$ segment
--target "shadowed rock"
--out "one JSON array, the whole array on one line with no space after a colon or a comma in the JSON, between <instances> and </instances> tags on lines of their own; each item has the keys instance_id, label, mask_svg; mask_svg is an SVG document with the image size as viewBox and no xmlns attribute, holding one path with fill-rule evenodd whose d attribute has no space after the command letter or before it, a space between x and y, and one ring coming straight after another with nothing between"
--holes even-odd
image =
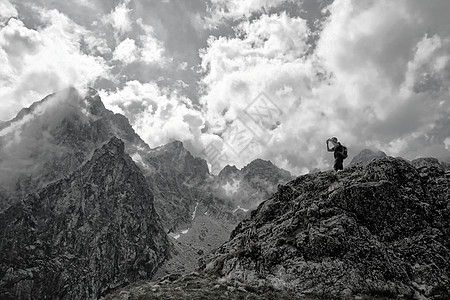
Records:
<instances>
[{"instance_id":1,"label":"shadowed rock","mask_svg":"<svg viewBox=\"0 0 450 300\"><path fill-rule=\"evenodd\" d=\"M150 278L167 255L169 244L153 206L153 197L142 174L129 156L124 153L124 142L113 137L108 143L94 153L91 159L71 175L29 195L22 201L12 206L0 215L0 293L3 299L96 299L110 290L130 283L140 279Z\"/></svg>"},{"instance_id":2,"label":"shadowed rock","mask_svg":"<svg viewBox=\"0 0 450 300\"><path fill-rule=\"evenodd\" d=\"M285 185L279 187L278 191L253 212L251 218L240 223L231 236L230 240L212 254L204 265L205 271L230 281L234 280L255 286L269 285L279 289L296 291L298 295L323 295L341 297L353 297L357 295L376 295L390 298L401 297L427 297L431 299L449 299L450 292L450 176L432 160L415 161L414 165L402 159L387 157L351 167L339 173L325 172L301 176Z\"/></svg>"}]
</instances>

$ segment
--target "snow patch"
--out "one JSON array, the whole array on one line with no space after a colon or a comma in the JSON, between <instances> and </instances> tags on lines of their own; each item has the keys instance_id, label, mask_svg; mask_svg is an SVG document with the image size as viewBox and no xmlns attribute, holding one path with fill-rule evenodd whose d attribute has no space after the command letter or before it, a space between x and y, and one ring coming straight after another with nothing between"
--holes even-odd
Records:
<instances>
[{"instance_id":1,"label":"snow patch","mask_svg":"<svg viewBox=\"0 0 450 300\"><path fill-rule=\"evenodd\" d=\"M224 185L222 187L225 191L227 196L230 196L234 194L238 191L240 184L240 180L235 180L231 185L230 182L228 182Z\"/></svg>"},{"instance_id":2,"label":"snow patch","mask_svg":"<svg viewBox=\"0 0 450 300\"><path fill-rule=\"evenodd\" d=\"M232 212L234 213L238 211L239 210L243 210L241 211L248 212L249 210L250 209L243 208L239 206Z\"/></svg>"},{"instance_id":3,"label":"snow patch","mask_svg":"<svg viewBox=\"0 0 450 300\"><path fill-rule=\"evenodd\" d=\"M179 231L181 232L175 233L169 233L169 236L177 240L178 239L180 238L182 234L187 234L189 232L190 228L187 229Z\"/></svg>"},{"instance_id":4,"label":"snow patch","mask_svg":"<svg viewBox=\"0 0 450 300\"><path fill-rule=\"evenodd\" d=\"M192 214L192 220L194 220L196 215L197 208L199 204L199 202L196 202L196 205Z\"/></svg>"},{"instance_id":5,"label":"snow patch","mask_svg":"<svg viewBox=\"0 0 450 300\"><path fill-rule=\"evenodd\" d=\"M168 233L170 234L168 235L177 240L179 237L180 239L181 234Z\"/></svg>"},{"instance_id":6,"label":"snow patch","mask_svg":"<svg viewBox=\"0 0 450 300\"><path fill-rule=\"evenodd\" d=\"M149 167L143 160L141 156L138 152L135 152L135 153L131 155L132 160L136 163L142 166L143 168L148 169L149 169Z\"/></svg>"}]
</instances>

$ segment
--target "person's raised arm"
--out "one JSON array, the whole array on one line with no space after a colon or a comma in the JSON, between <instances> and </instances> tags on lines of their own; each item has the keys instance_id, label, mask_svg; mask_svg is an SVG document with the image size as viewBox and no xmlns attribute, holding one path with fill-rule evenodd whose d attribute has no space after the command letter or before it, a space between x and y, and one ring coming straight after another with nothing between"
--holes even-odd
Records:
<instances>
[{"instance_id":1,"label":"person's raised arm","mask_svg":"<svg viewBox=\"0 0 450 300\"><path fill-rule=\"evenodd\" d=\"M329 145L329 143L330 139L328 139L326 140L327 150L329 152L333 152L334 150L334 148L330 148Z\"/></svg>"}]
</instances>

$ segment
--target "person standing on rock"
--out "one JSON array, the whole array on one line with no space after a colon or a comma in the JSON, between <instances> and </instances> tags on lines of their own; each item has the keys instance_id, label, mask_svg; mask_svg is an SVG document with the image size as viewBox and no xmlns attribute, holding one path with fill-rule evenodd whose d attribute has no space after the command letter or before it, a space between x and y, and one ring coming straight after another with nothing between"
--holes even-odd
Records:
<instances>
[{"instance_id":1,"label":"person standing on rock","mask_svg":"<svg viewBox=\"0 0 450 300\"><path fill-rule=\"evenodd\" d=\"M342 170L343 170L343 161L347 156L347 148L340 143L336 137L332 137L331 139L327 139L326 143L327 145L327 150L330 152L334 152L334 158L335 158L333 167L335 171ZM329 142L331 142L333 146L334 147L329 148Z\"/></svg>"}]
</instances>

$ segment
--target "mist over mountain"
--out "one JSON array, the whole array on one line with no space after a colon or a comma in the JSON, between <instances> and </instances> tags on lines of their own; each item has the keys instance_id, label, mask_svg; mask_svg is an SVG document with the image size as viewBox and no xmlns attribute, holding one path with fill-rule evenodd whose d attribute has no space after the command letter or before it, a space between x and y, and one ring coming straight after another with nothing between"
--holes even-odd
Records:
<instances>
[{"instance_id":1,"label":"mist over mountain","mask_svg":"<svg viewBox=\"0 0 450 300\"><path fill-rule=\"evenodd\" d=\"M0 209L13 204L28 193L44 186L50 182L61 178L77 169L95 149L99 147L113 136L117 136L125 142L127 153L132 153L148 147L133 130L124 116L106 110L96 91L92 89L87 90L85 96L74 88L70 88L48 96L25 109L21 110L15 118L4 124L0 134L0 178L1 186L6 196L10 198L8 203L1 203Z\"/></svg>"},{"instance_id":2,"label":"mist over mountain","mask_svg":"<svg viewBox=\"0 0 450 300\"><path fill-rule=\"evenodd\" d=\"M233 166L226 165L223 170L219 172L217 181L218 187L224 191L223 197L233 199L234 203L242 209L247 210L256 208L262 200L267 198L276 191L278 184L283 184L295 178L289 172L279 168L269 161L257 159L245 166L240 170Z\"/></svg>"}]
</instances>

